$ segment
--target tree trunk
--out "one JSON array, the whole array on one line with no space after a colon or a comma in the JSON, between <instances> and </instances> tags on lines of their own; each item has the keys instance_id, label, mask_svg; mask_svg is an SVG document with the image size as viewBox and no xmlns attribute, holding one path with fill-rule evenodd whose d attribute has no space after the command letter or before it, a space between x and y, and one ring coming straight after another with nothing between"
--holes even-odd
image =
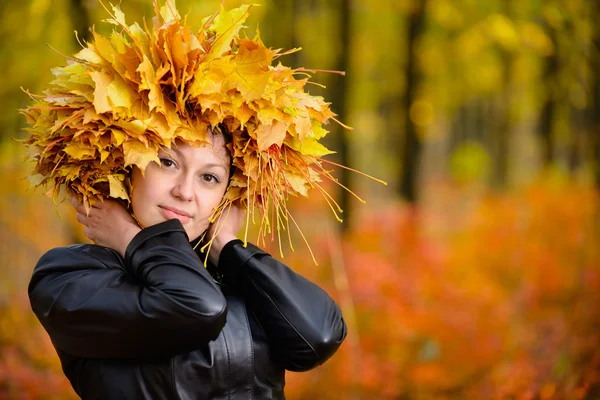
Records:
<instances>
[{"instance_id":1,"label":"tree trunk","mask_svg":"<svg viewBox=\"0 0 600 400\"><path fill-rule=\"evenodd\" d=\"M342 71L347 71L350 65L351 11L351 0L339 0L340 19L339 20L339 36L341 40L340 56L336 63L335 70ZM338 114L337 119L343 122L347 122L348 111L347 92L347 78L340 76L332 76L331 92L334 111ZM334 141L332 145L336 153L336 161L343 165L350 166L348 136L345 129L339 126L335 126L332 133ZM352 214L352 209L350 206L350 198L349 193L341 188L338 192L337 200L343 211L341 228L342 232L346 232L350 225ZM336 172L336 176L341 184L348 188L350 187L350 175L348 170L340 168Z\"/></svg>"},{"instance_id":2,"label":"tree trunk","mask_svg":"<svg viewBox=\"0 0 600 400\"><path fill-rule=\"evenodd\" d=\"M590 116L590 123L588 127L589 141L591 147L592 163L594 172L596 188L600 189L600 29L597 28L596 37L593 48L595 49L592 58L592 71L595 71L594 82L592 88L592 106ZM600 13L596 9L594 15L600 15Z\"/></svg>"},{"instance_id":3,"label":"tree trunk","mask_svg":"<svg viewBox=\"0 0 600 400\"><path fill-rule=\"evenodd\" d=\"M496 110L497 125L495 123L497 130L493 133L492 140L492 184L495 188L500 189L504 188L507 184L508 170L509 148L511 132L510 113L511 70L512 58L507 50L503 50L502 58L504 66L503 81L503 89L498 100Z\"/></svg>"},{"instance_id":4,"label":"tree trunk","mask_svg":"<svg viewBox=\"0 0 600 400\"><path fill-rule=\"evenodd\" d=\"M512 91L511 84L512 66L513 60L512 55L508 49L501 49L501 56L503 63L503 87L496 106L496 129L492 135L492 146L491 150L492 158L492 186L498 189L502 189L506 187L508 176L509 144L510 146L511 132L510 111ZM509 19L511 16L511 0L504 0L504 10L505 14Z\"/></svg>"},{"instance_id":5,"label":"tree trunk","mask_svg":"<svg viewBox=\"0 0 600 400\"><path fill-rule=\"evenodd\" d=\"M70 17L72 21L74 30L76 30L80 42L89 41L92 37L90 29L90 22L88 13L86 8L84 5L85 0L70 0L70 8L69 6ZM79 47L79 43L77 42L77 38L74 37L76 47Z\"/></svg>"},{"instance_id":6,"label":"tree trunk","mask_svg":"<svg viewBox=\"0 0 600 400\"><path fill-rule=\"evenodd\" d=\"M545 166L550 165L555 161L553 133L552 131L554 118L556 107L556 83L558 79L559 64L556 46L557 44L555 31L551 27L547 27L547 33L552 41L555 50L552 55L546 57L543 79L543 83L546 87L546 95L540 118L540 134L542 141L542 159Z\"/></svg>"},{"instance_id":7,"label":"tree trunk","mask_svg":"<svg viewBox=\"0 0 600 400\"><path fill-rule=\"evenodd\" d=\"M401 152L400 195L411 204L416 204L418 200L418 195L417 180L419 173L419 165L422 149L422 144L418 136L418 131L410 116L410 109L415 99L419 81L421 80L421 74L416 64L415 54L417 42L424 28L426 0L420 0L416 9L409 17L408 32L407 55L407 64L405 74L407 85L404 105L405 111L405 141Z\"/></svg>"}]
</instances>

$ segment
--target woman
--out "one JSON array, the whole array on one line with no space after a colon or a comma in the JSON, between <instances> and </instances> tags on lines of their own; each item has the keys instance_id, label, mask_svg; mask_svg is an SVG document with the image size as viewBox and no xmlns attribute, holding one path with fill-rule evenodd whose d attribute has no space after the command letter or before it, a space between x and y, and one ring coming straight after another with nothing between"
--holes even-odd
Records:
<instances>
[{"instance_id":1,"label":"woman","mask_svg":"<svg viewBox=\"0 0 600 400\"><path fill-rule=\"evenodd\" d=\"M74 390L84 399L284 399L284 370L303 371L316 367L333 355L347 334L340 309L325 292L255 246L235 238L245 219L260 222L259 237L278 234L295 222L285 206L288 196L306 196L309 188L317 188L335 210L333 199L320 187L321 178L333 180L320 157L330 152L318 142L327 132L322 126L334 117L327 102L304 91L307 70L270 65L282 53L265 47L258 34L252 40L238 36L251 6L226 11L222 8L198 29L188 27L170 0L160 8L156 2L152 31L135 23L129 26L117 5L108 21L117 27L108 38L98 34L63 67L53 69L55 80L34 105L22 111L31 125L27 146L36 164L31 184L53 186L55 195L66 189L86 234L95 243L50 249L36 265L29 288L32 308L51 338Z\"/></svg>"},{"instance_id":2,"label":"woman","mask_svg":"<svg viewBox=\"0 0 600 400\"><path fill-rule=\"evenodd\" d=\"M238 208L233 209L215 237L209 255L213 269L220 274L216 283L190 245L209 227L208 217L221 200L227 186L230 164L222 135L214 135L211 147L194 147L179 142L169 154L160 152L161 165L154 163L148 166L144 176L136 169L133 174L132 209L143 230L122 205L114 200L107 200L94 206L88 216L82 205L72 201L85 233L96 245L76 245L53 249L42 257L35 268L29 289L32 308L49 334L62 362L63 369L77 394L85 399L284 399L284 370L305 371L323 363L336 351L346 335L346 328L339 308L323 290L294 272L251 243L246 247L235 236L243 222L243 212Z\"/></svg>"}]
</instances>

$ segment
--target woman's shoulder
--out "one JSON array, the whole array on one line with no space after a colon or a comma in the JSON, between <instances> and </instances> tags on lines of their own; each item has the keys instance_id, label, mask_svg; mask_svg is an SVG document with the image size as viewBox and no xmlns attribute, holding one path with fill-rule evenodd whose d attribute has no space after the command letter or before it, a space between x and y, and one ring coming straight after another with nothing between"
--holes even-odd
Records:
<instances>
[{"instance_id":1,"label":"woman's shoulder","mask_svg":"<svg viewBox=\"0 0 600 400\"><path fill-rule=\"evenodd\" d=\"M122 267L123 262L117 252L109 248L92 244L73 244L71 245L56 247L49 250L41 256L36 266L36 270L58 267L69 268L69 266L87 267L94 268L103 267L107 268L114 267Z\"/></svg>"}]
</instances>

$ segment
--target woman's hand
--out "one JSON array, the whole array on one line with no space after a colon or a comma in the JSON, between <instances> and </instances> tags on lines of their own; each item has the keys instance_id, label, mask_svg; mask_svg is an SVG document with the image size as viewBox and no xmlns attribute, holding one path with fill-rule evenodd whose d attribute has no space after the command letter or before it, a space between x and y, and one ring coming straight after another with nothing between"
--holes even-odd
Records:
<instances>
[{"instance_id":1,"label":"woman's hand","mask_svg":"<svg viewBox=\"0 0 600 400\"><path fill-rule=\"evenodd\" d=\"M231 208L223 210L221 217L209 226L207 233L207 237L209 240L216 234L212 244L210 247L209 258L214 265L218 265L218 262L222 248L230 241L237 239L236 234L239 232L243 225L245 217L244 211L238 207L230 205Z\"/></svg>"},{"instance_id":2,"label":"woman's hand","mask_svg":"<svg viewBox=\"0 0 600 400\"><path fill-rule=\"evenodd\" d=\"M77 220L84 225L84 232L86 236L96 244L110 248L116 251L123 257L125 256L125 250L133 238L141 229L134 219L120 203L115 200L107 199L97 202L90 210L89 215L86 215L85 207L74 198L71 198L71 203L77 212Z\"/></svg>"}]
</instances>

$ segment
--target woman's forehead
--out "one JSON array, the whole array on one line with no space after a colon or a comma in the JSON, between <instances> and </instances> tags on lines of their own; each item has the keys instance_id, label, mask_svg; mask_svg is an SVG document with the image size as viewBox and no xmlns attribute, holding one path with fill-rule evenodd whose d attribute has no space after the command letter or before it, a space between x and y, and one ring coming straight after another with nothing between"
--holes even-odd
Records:
<instances>
[{"instance_id":1,"label":"woman's forehead","mask_svg":"<svg viewBox=\"0 0 600 400\"><path fill-rule=\"evenodd\" d=\"M187 162L213 163L217 163L221 164L225 167L229 166L230 162L229 157L229 153L222 135L209 135L211 138L210 142L203 146L193 146L181 140L176 140L171 147L174 153L184 157ZM168 153L170 152L167 148L164 152Z\"/></svg>"}]
</instances>

